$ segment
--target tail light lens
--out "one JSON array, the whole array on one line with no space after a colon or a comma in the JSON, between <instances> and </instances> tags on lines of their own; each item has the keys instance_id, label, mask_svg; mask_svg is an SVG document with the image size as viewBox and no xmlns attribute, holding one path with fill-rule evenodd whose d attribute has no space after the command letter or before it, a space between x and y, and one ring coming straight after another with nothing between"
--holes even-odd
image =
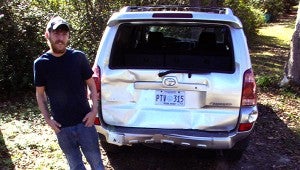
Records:
<instances>
[{"instance_id":1,"label":"tail light lens","mask_svg":"<svg viewBox=\"0 0 300 170\"><path fill-rule=\"evenodd\" d=\"M101 87L100 84L101 84L100 81L101 81L100 76L100 68L97 66L93 66L93 70L94 74L93 73L92 77L94 80L96 85L97 93L101 94L100 93L101 88L99 87Z\"/></svg>"},{"instance_id":2,"label":"tail light lens","mask_svg":"<svg viewBox=\"0 0 300 170\"><path fill-rule=\"evenodd\" d=\"M254 75L252 69L247 69L249 70L245 71L243 79L243 84L241 104L243 106L254 106L258 103L257 102L256 85ZM250 114L248 120L250 121L246 123L240 123L238 129L239 132L247 131L251 130L254 124L254 119L258 118L257 117L257 112L253 112L253 114ZM249 120L253 118L255 118L251 121ZM252 117L253 116L255 117Z\"/></svg>"},{"instance_id":3,"label":"tail light lens","mask_svg":"<svg viewBox=\"0 0 300 170\"><path fill-rule=\"evenodd\" d=\"M96 117L94 121L94 125L101 125L99 117Z\"/></svg>"},{"instance_id":4,"label":"tail light lens","mask_svg":"<svg viewBox=\"0 0 300 170\"><path fill-rule=\"evenodd\" d=\"M238 132L239 131L240 132L252 130L250 129L252 128L254 123L241 123L239 126Z\"/></svg>"},{"instance_id":5,"label":"tail light lens","mask_svg":"<svg viewBox=\"0 0 300 170\"><path fill-rule=\"evenodd\" d=\"M242 96L242 100L241 102L242 106L253 106L257 104L257 103L256 85L254 75L252 69L248 69L250 70L245 71L244 76L243 85Z\"/></svg>"},{"instance_id":6,"label":"tail light lens","mask_svg":"<svg viewBox=\"0 0 300 170\"><path fill-rule=\"evenodd\" d=\"M96 89L98 94L98 101L101 97L101 75L100 68L96 65L94 65L92 69L93 69L94 75L93 73L92 77L94 80L96 85ZM99 117L96 117L94 123L95 125L99 125L101 124L100 121ZM100 105L99 107L101 107Z\"/></svg>"}]
</instances>

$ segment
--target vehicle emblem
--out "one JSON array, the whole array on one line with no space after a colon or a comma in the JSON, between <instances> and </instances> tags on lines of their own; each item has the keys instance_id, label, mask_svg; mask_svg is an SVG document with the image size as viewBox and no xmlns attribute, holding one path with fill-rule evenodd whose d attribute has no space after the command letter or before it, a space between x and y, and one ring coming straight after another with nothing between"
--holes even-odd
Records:
<instances>
[{"instance_id":1,"label":"vehicle emblem","mask_svg":"<svg viewBox=\"0 0 300 170\"><path fill-rule=\"evenodd\" d=\"M164 86L169 87L175 87L177 85L177 81L176 77L166 77L162 80L164 81L162 82Z\"/></svg>"}]
</instances>

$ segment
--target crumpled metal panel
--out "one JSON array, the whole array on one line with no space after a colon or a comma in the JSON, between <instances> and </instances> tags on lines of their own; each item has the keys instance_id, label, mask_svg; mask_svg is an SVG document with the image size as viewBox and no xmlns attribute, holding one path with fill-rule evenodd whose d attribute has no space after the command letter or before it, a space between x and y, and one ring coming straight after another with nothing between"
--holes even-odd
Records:
<instances>
[{"instance_id":1,"label":"crumpled metal panel","mask_svg":"<svg viewBox=\"0 0 300 170\"><path fill-rule=\"evenodd\" d=\"M235 128L239 115L240 91L241 87L234 84L243 84L234 82L239 80L232 79L235 75L226 75L232 77L226 77L223 73L223 78L219 79L220 74L208 75L193 75L192 78L187 78L187 75L181 73L171 74L177 78L179 84L177 88L168 88L161 86L163 78L157 76L158 72L154 71L126 70L111 70L107 69L102 77L102 88L101 92L102 98L102 113L104 121L108 124L112 125L128 127L155 128L178 129L194 129L210 131L229 131ZM185 106L177 106L155 105L155 90L161 89L166 90L172 90L185 91ZM191 87L198 87L191 91ZM224 92L224 88L229 90ZM223 80L219 83L217 80ZM190 90L185 90L185 88Z\"/></svg>"},{"instance_id":2,"label":"crumpled metal panel","mask_svg":"<svg viewBox=\"0 0 300 170\"><path fill-rule=\"evenodd\" d=\"M232 116L232 110L228 110L227 112L221 111L216 112L208 109L206 110L196 112L196 111L183 110L167 109L166 110L157 108L138 109L117 107L117 108L112 105L112 107L107 107L103 108L103 113L104 121L109 124L112 125L130 127L156 128L175 129L194 129L212 131L227 131L231 130L235 127L238 116L238 110L234 112L236 116Z\"/></svg>"}]
</instances>

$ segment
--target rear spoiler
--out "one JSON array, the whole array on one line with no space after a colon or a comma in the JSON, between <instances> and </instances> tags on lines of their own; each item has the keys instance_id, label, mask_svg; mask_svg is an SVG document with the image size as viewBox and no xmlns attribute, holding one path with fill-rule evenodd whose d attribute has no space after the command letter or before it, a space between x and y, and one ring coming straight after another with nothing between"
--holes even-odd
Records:
<instances>
[{"instance_id":1,"label":"rear spoiler","mask_svg":"<svg viewBox=\"0 0 300 170\"><path fill-rule=\"evenodd\" d=\"M167 23L168 21L174 23L174 21L185 23L187 22L194 23L209 23L229 25L230 26L237 29L241 29L243 28L242 24L239 19L235 16L234 15L218 14L213 13L193 12L181 12L181 13L169 11L164 11L166 12L147 12L139 13L133 12L127 13L129 12L122 13L118 12L113 14L109 21L108 21L107 25L111 27L125 22L129 23L148 22L148 23L160 21Z\"/></svg>"}]
</instances>

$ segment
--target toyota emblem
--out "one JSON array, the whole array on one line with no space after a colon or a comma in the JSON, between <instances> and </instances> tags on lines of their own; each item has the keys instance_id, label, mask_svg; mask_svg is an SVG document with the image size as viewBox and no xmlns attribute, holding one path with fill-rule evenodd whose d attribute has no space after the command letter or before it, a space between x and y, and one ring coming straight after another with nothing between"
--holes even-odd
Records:
<instances>
[{"instance_id":1,"label":"toyota emblem","mask_svg":"<svg viewBox=\"0 0 300 170\"><path fill-rule=\"evenodd\" d=\"M163 85L167 87L174 87L177 83L177 79L174 77L165 77L163 80Z\"/></svg>"}]
</instances>

